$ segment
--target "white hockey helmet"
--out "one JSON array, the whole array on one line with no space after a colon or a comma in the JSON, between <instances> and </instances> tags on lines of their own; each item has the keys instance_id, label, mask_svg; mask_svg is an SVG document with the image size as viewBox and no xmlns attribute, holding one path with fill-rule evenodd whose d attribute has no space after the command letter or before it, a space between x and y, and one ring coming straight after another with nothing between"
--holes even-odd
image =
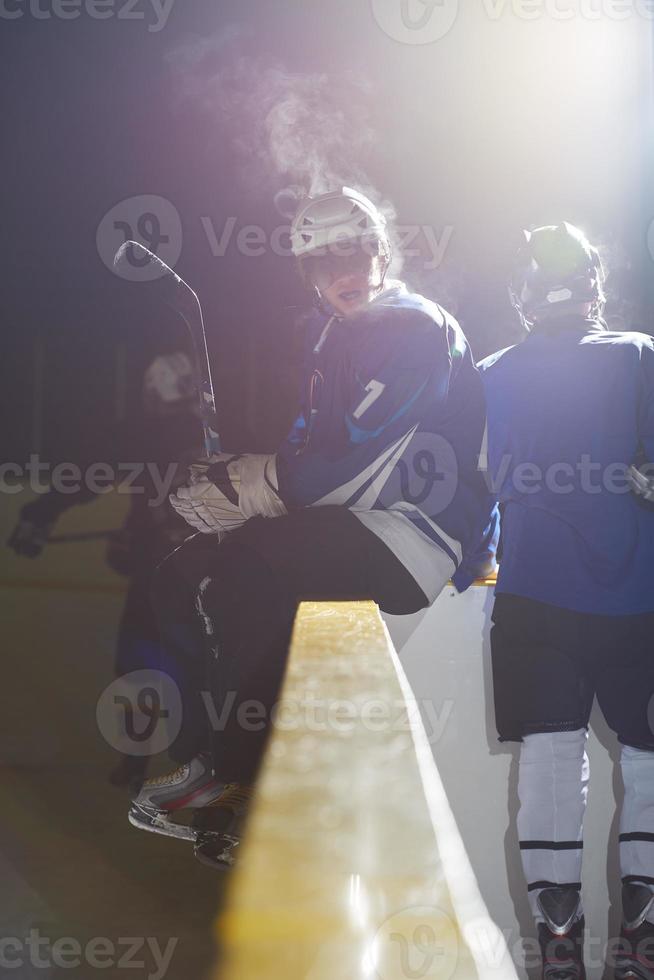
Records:
<instances>
[{"instance_id":1,"label":"white hockey helmet","mask_svg":"<svg viewBox=\"0 0 654 980\"><path fill-rule=\"evenodd\" d=\"M291 245L294 256L300 258L317 250L347 242L378 239L388 244L388 235L385 217L369 199L359 192L349 187L344 187L339 190L308 199L301 205L291 225Z\"/></svg>"},{"instance_id":2,"label":"white hockey helmet","mask_svg":"<svg viewBox=\"0 0 654 980\"><path fill-rule=\"evenodd\" d=\"M176 352L170 354L160 355L155 358L146 370L143 384L145 405L149 410L156 411L157 407L170 405L187 400L194 396L194 375L190 359L185 352Z\"/></svg>"}]
</instances>

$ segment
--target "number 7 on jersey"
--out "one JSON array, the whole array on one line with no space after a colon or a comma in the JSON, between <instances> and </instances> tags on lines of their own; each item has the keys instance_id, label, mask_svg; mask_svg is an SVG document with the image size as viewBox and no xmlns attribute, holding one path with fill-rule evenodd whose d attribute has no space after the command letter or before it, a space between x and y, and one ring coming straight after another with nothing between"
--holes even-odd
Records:
<instances>
[{"instance_id":1,"label":"number 7 on jersey","mask_svg":"<svg viewBox=\"0 0 654 980\"><path fill-rule=\"evenodd\" d=\"M386 385L373 379L365 388L366 392L368 393L353 414L353 418L357 420L361 418L383 393L385 389Z\"/></svg>"}]
</instances>

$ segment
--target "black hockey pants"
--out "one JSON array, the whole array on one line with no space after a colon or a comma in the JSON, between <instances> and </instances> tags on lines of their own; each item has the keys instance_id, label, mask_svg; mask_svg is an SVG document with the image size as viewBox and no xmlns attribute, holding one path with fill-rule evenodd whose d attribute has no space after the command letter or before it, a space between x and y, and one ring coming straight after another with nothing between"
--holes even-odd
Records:
<instances>
[{"instance_id":1,"label":"black hockey pants","mask_svg":"<svg viewBox=\"0 0 654 980\"><path fill-rule=\"evenodd\" d=\"M182 730L170 753L182 763L211 744L217 778L223 781L247 784L254 780L270 730L270 720L283 678L292 626L298 603L304 599L372 599L390 614L410 614L428 605L427 597L395 555L348 510L337 506L298 510L277 519L253 518L219 544L215 536L198 534L188 540L158 567L153 586L154 605L166 653L176 663L175 678L181 689L184 714Z\"/></svg>"}]
</instances>

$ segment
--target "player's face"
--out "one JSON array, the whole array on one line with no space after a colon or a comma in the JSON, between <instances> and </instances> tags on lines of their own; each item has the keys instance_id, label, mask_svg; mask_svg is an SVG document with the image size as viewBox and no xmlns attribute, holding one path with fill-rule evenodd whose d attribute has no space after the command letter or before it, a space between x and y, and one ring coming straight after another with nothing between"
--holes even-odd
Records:
<instances>
[{"instance_id":1,"label":"player's face","mask_svg":"<svg viewBox=\"0 0 654 980\"><path fill-rule=\"evenodd\" d=\"M352 315L372 301L382 285L385 259L376 253L376 249L369 246L364 248L349 248L343 251L334 251L308 256L304 261L304 274L325 300L342 316Z\"/></svg>"}]
</instances>

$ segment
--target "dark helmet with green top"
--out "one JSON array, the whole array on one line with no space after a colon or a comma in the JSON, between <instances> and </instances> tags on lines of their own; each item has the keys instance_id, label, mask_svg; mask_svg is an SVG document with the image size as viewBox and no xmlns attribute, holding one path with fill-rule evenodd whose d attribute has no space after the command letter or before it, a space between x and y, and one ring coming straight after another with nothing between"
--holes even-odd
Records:
<instances>
[{"instance_id":1,"label":"dark helmet with green top","mask_svg":"<svg viewBox=\"0 0 654 980\"><path fill-rule=\"evenodd\" d=\"M605 302L604 288L605 276L600 256L581 230L565 222L558 225L540 227L531 232L524 232L525 240L517 255L509 290L512 303L519 313L524 325L528 328L536 321L573 312L582 304L593 303L593 315L600 316Z\"/></svg>"}]
</instances>

